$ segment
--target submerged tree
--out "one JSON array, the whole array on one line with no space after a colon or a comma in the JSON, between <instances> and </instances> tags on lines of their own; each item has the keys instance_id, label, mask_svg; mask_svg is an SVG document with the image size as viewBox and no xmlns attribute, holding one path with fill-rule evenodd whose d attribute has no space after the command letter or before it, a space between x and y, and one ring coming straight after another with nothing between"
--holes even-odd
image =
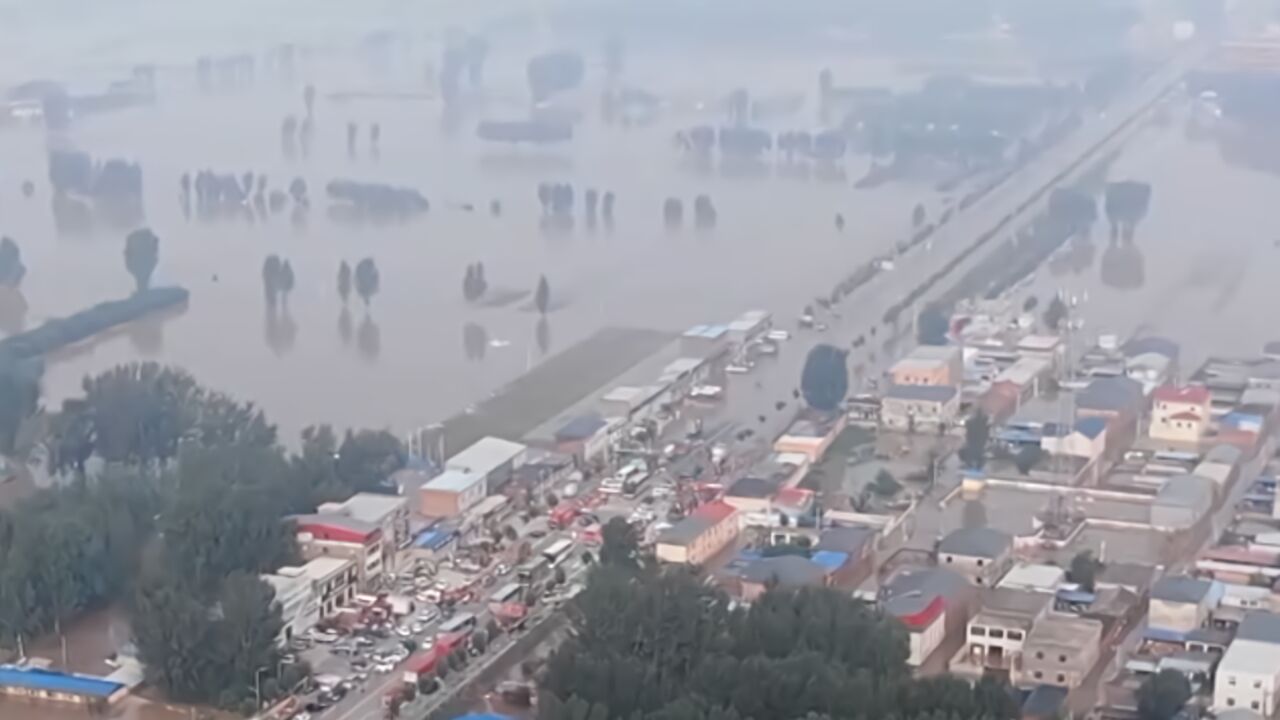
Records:
<instances>
[{"instance_id":1,"label":"submerged tree","mask_svg":"<svg viewBox=\"0 0 1280 720\"><path fill-rule=\"evenodd\" d=\"M344 259L340 264L337 277L337 290L344 307L348 301L352 288L352 271L350 266Z\"/></svg>"},{"instance_id":2,"label":"submerged tree","mask_svg":"<svg viewBox=\"0 0 1280 720\"><path fill-rule=\"evenodd\" d=\"M964 443L958 454L961 461L968 469L981 470L985 463L986 457L986 449L990 434L990 421L985 412L979 410L967 419L965 426L965 436Z\"/></svg>"},{"instance_id":3,"label":"submerged tree","mask_svg":"<svg viewBox=\"0 0 1280 720\"><path fill-rule=\"evenodd\" d=\"M13 288L19 285L25 275L26 269L21 259L21 252L16 242L8 236L0 238L0 286Z\"/></svg>"},{"instance_id":4,"label":"submerged tree","mask_svg":"<svg viewBox=\"0 0 1280 720\"><path fill-rule=\"evenodd\" d=\"M545 315L548 309L550 300L550 291L548 282L544 274L540 278L537 286L535 292L534 304L539 313Z\"/></svg>"},{"instance_id":5,"label":"submerged tree","mask_svg":"<svg viewBox=\"0 0 1280 720\"><path fill-rule=\"evenodd\" d=\"M354 272L354 285L356 291L367 307L370 303L372 298L380 290L380 277L378 269L372 258L363 258L357 265Z\"/></svg>"},{"instance_id":6,"label":"submerged tree","mask_svg":"<svg viewBox=\"0 0 1280 720\"><path fill-rule=\"evenodd\" d=\"M124 256L126 267L135 280L137 292L141 292L149 287L152 274L158 263L158 246L159 238L148 228L143 228L129 233L126 238Z\"/></svg>"},{"instance_id":7,"label":"submerged tree","mask_svg":"<svg viewBox=\"0 0 1280 720\"><path fill-rule=\"evenodd\" d=\"M275 304L281 289L281 279L283 268L283 263L277 255L271 254L264 261L262 272L264 295L268 303Z\"/></svg>"},{"instance_id":8,"label":"submerged tree","mask_svg":"<svg viewBox=\"0 0 1280 720\"><path fill-rule=\"evenodd\" d=\"M801 378L801 392L807 404L817 410L828 412L836 410L844 399L848 389L848 372L846 364L846 352L830 344L818 344L811 349L806 359Z\"/></svg>"}]
</instances>

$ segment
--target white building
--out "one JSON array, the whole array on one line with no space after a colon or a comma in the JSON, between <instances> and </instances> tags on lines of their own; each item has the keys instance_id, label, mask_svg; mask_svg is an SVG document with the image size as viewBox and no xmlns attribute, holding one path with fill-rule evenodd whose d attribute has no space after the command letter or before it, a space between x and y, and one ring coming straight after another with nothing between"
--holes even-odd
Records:
<instances>
[{"instance_id":1,"label":"white building","mask_svg":"<svg viewBox=\"0 0 1280 720\"><path fill-rule=\"evenodd\" d=\"M1189 632L1205 626L1209 619L1211 611L1216 608L1222 595L1222 585L1214 581L1182 576L1166 576L1153 584L1150 593L1146 636L1152 639L1181 642Z\"/></svg>"},{"instance_id":2,"label":"white building","mask_svg":"<svg viewBox=\"0 0 1280 720\"><path fill-rule=\"evenodd\" d=\"M389 571L394 569L397 550L408 546L411 540L409 529L409 509L407 499L403 496L372 493L357 493L343 502L325 503L318 508L317 513L340 515L377 526L382 530L383 567Z\"/></svg>"},{"instance_id":3,"label":"white building","mask_svg":"<svg viewBox=\"0 0 1280 720\"><path fill-rule=\"evenodd\" d=\"M513 475L515 470L523 464L529 449L523 444L490 436L479 440L447 460L445 466L446 471L455 471L466 474L482 476L486 494L492 494L504 485Z\"/></svg>"},{"instance_id":4,"label":"white building","mask_svg":"<svg viewBox=\"0 0 1280 720\"><path fill-rule=\"evenodd\" d=\"M1239 627L1236 636L1219 663L1214 686L1213 709L1219 711L1247 709L1269 718L1276 711L1277 694L1280 690L1280 616L1262 612L1253 612L1246 615Z\"/></svg>"},{"instance_id":5,"label":"white building","mask_svg":"<svg viewBox=\"0 0 1280 720\"><path fill-rule=\"evenodd\" d=\"M320 619L320 607L316 589L311 578L303 567L283 567L275 574L262 575L261 579L272 587L275 592L275 598L281 607L283 626L277 639L278 643L282 645L288 643L292 638L303 636L315 626Z\"/></svg>"}]
</instances>

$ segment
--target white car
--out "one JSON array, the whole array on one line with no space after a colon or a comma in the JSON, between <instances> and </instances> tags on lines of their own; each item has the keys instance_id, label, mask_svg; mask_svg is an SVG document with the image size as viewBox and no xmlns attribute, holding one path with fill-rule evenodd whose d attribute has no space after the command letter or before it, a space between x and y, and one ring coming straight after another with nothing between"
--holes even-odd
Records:
<instances>
[{"instance_id":1,"label":"white car","mask_svg":"<svg viewBox=\"0 0 1280 720\"><path fill-rule=\"evenodd\" d=\"M391 672L394 668L393 664L385 663L380 663L373 666L374 671L379 674L387 674Z\"/></svg>"},{"instance_id":2,"label":"white car","mask_svg":"<svg viewBox=\"0 0 1280 720\"><path fill-rule=\"evenodd\" d=\"M790 339L790 334L787 330L775 329L766 333L765 338L768 340L775 342L784 342Z\"/></svg>"},{"instance_id":3,"label":"white car","mask_svg":"<svg viewBox=\"0 0 1280 720\"><path fill-rule=\"evenodd\" d=\"M748 374L751 370L750 366L738 364L729 364L725 369L726 372L732 374Z\"/></svg>"},{"instance_id":4,"label":"white car","mask_svg":"<svg viewBox=\"0 0 1280 720\"><path fill-rule=\"evenodd\" d=\"M396 635L402 638L408 638L413 634L410 628L405 626L398 626L394 631Z\"/></svg>"},{"instance_id":5,"label":"white car","mask_svg":"<svg viewBox=\"0 0 1280 720\"><path fill-rule=\"evenodd\" d=\"M322 643L332 643L337 641L339 636L335 632L324 630L311 630L311 636L314 641Z\"/></svg>"},{"instance_id":6,"label":"white car","mask_svg":"<svg viewBox=\"0 0 1280 720\"><path fill-rule=\"evenodd\" d=\"M422 622L416 622L411 626L411 631L413 635L419 635L426 631L426 625Z\"/></svg>"}]
</instances>

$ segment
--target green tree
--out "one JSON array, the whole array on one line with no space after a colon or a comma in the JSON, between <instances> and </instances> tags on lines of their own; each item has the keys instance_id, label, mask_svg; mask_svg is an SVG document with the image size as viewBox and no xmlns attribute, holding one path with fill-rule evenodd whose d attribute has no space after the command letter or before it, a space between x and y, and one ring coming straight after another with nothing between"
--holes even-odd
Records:
<instances>
[{"instance_id":1,"label":"green tree","mask_svg":"<svg viewBox=\"0 0 1280 720\"><path fill-rule=\"evenodd\" d=\"M124 254L126 268L135 280L137 291L141 292L149 287L151 277L158 263L158 248L159 238L148 228L143 228L132 232L126 236Z\"/></svg>"},{"instance_id":2,"label":"green tree","mask_svg":"<svg viewBox=\"0 0 1280 720\"><path fill-rule=\"evenodd\" d=\"M1179 670L1165 669L1146 678L1137 691L1139 717L1143 720L1172 720L1184 706L1191 696L1191 690L1188 680Z\"/></svg>"},{"instance_id":3,"label":"green tree","mask_svg":"<svg viewBox=\"0 0 1280 720\"><path fill-rule=\"evenodd\" d=\"M337 453L336 473L344 487L354 491L396 492L390 480L391 475L405 466L407 456L403 445L395 435L385 430L361 430L357 432L347 431Z\"/></svg>"},{"instance_id":4,"label":"green tree","mask_svg":"<svg viewBox=\"0 0 1280 720\"><path fill-rule=\"evenodd\" d=\"M801 391L807 404L814 409L826 412L835 411L844 399L848 389L848 370L846 364L847 352L828 344L818 344L812 348L806 358L801 378Z\"/></svg>"},{"instance_id":5,"label":"green tree","mask_svg":"<svg viewBox=\"0 0 1280 720\"><path fill-rule=\"evenodd\" d=\"M600 564L637 571L641 566L638 548L639 538L634 526L621 516L615 516L605 523L601 530L602 542L599 554Z\"/></svg>"},{"instance_id":6,"label":"green tree","mask_svg":"<svg viewBox=\"0 0 1280 720\"><path fill-rule=\"evenodd\" d=\"M871 490L877 495L887 498L892 497L898 493L902 488L901 484L895 478L887 469L881 468L877 473L874 480L871 484Z\"/></svg>"},{"instance_id":7,"label":"green tree","mask_svg":"<svg viewBox=\"0 0 1280 720\"><path fill-rule=\"evenodd\" d=\"M281 281L283 269L283 262L276 254L270 254L264 260L262 271L262 276L264 295L269 303L275 303L281 291Z\"/></svg>"},{"instance_id":8,"label":"green tree","mask_svg":"<svg viewBox=\"0 0 1280 720\"><path fill-rule=\"evenodd\" d=\"M1090 592L1095 590L1097 575L1102 568L1101 564L1090 550L1083 550L1075 555L1071 560L1067 575L1070 581L1079 585L1084 590Z\"/></svg>"},{"instance_id":9,"label":"green tree","mask_svg":"<svg viewBox=\"0 0 1280 720\"><path fill-rule=\"evenodd\" d=\"M284 260L280 268L279 285L279 293L287 300L287 296L293 291L295 284L295 276L291 264L288 260Z\"/></svg>"},{"instance_id":10,"label":"green tree","mask_svg":"<svg viewBox=\"0 0 1280 720\"><path fill-rule=\"evenodd\" d=\"M0 455L7 455L14 451L19 433L24 423L37 409L40 394L39 379L42 366L39 362L22 361L0 351Z\"/></svg>"},{"instance_id":11,"label":"green tree","mask_svg":"<svg viewBox=\"0 0 1280 720\"><path fill-rule=\"evenodd\" d=\"M380 275L377 267L372 258L365 257L357 264L354 274L354 283L356 291L367 307L370 303L373 297L380 289Z\"/></svg>"},{"instance_id":12,"label":"green tree","mask_svg":"<svg viewBox=\"0 0 1280 720\"><path fill-rule=\"evenodd\" d=\"M942 346L948 343L947 337L950 331L950 313L940 305L934 304L929 304L922 309L919 315L917 323L917 340L921 345Z\"/></svg>"},{"instance_id":13,"label":"green tree","mask_svg":"<svg viewBox=\"0 0 1280 720\"><path fill-rule=\"evenodd\" d=\"M535 306L539 313L545 315L548 309L550 300L550 291L548 282L545 275L539 277L539 280L535 290L535 296L534 300Z\"/></svg>"},{"instance_id":14,"label":"green tree","mask_svg":"<svg viewBox=\"0 0 1280 720\"><path fill-rule=\"evenodd\" d=\"M986 450L990 434L990 421L985 412L979 410L969 417L965 424L965 436L964 443L958 454L961 461L968 468L974 470L981 470L985 464L986 458Z\"/></svg>"}]
</instances>

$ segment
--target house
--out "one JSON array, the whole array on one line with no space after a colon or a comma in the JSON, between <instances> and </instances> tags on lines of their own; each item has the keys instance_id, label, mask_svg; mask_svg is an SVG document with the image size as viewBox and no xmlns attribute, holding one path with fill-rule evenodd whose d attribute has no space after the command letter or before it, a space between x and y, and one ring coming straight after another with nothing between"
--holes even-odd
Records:
<instances>
[{"instance_id":1,"label":"house","mask_svg":"<svg viewBox=\"0 0 1280 720\"><path fill-rule=\"evenodd\" d=\"M991 420L992 424L1001 424L1014 415L1019 409L1024 398L1022 388L1009 381L1001 381L997 380L981 395L977 402L978 409L982 410Z\"/></svg>"},{"instance_id":2,"label":"house","mask_svg":"<svg viewBox=\"0 0 1280 720\"><path fill-rule=\"evenodd\" d=\"M939 346L921 345L912 350L908 355L895 363L888 371L890 383L896 385L929 386L944 386L959 387L963 378L963 356L960 346Z\"/></svg>"},{"instance_id":3,"label":"house","mask_svg":"<svg viewBox=\"0 0 1280 720\"><path fill-rule=\"evenodd\" d=\"M1016 388L1021 399L1039 394L1041 382L1051 376L1053 368L1053 362L1047 359L1038 357L1022 357L995 377L993 384L998 383L1007 384Z\"/></svg>"},{"instance_id":4,"label":"house","mask_svg":"<svg viewBox=\"0 0 1280 720\"><path fill-rule=\"evenodd\" d=\"M1152 439L1176 443L1197 444L1209 428L1211 394L1207 387L1200 385L1175 386L1165 384L1155 389L1152 398L1152 408L1149 434Z\"/></svg>"},{"instance_id":5,"label":"house","mask_svg":"<svg viewBox=\"0 0 1280 720\"><path fill-rule=\"evenodd\" d=\"M826 414L815 411L807 411L790 426L785 433L774 442L773 449L775 453L803 455L811 463L819 462L835 439L844 429L847 423L847 416L841 412Z\"/></svg>"},{"instance_id":6,"label":"house","mask_svg":"<svg viewBox=\"0 0 1280 720\"><path fill-rule=\"evenodd\" d=\"M1248 709L1270 718L1277 709L1277 695L1280 691L1280 616L1263 612L1251 612L1244 617L1231 644L1219 663L1214 683L1213 710Z\"/></svg>"},{"instance_id":7,"label":"house","mask_svg":"<svg viewBox=\"0 0 1280 720\"><path fill-rule=\"evenodd\" d=\"M1020 339L1016 347L1019 356L1023 358L1030 358L1048 361L1051 365L1056 367L1063 357L1065 346L1061 338L1055 335L1041 335L1031 334Z\"/></svg>"},{"instance_id":8,"label":"house","mask_svg":"<svg viewBox=\"0 0 1280 720\"><path fill-rule=\"evenodd\" d=\"M339 558L351 561L355 566L359 587L366 590L374 587L383 575L383 536L380 528L373 524L341 515L328 514L292 515L296 531L297 542L302 558L309 560L320 558Z\"/></svg>"},{"instance_id":9,"label":"house","mask_svg":"<svg viewBox=\"0 0 1280 720\"><path fill-rule=\"evenodd\" d=\"M1160 353L1154 352L1147 352L1127 357L1125 361L1125 375L1141 384L1145 394L1151 394L1155 388L1165 384L1170 378L1175 365L1174 360Z\"/></svg>"},{"instance_id":10,"label":"house","mask_svg":"<svg viewBox=\"0 0 1280 720\"><path fill-rule=\"evenodd\" d=\"M610 447L611 422L598 414L584 414L572 418L554 432L553 437L556 451L575 456L581 462L588 464L609 462Z\"/></svg>"},{"instance_id":11,"label":"house","mask_svg":"<svg viewBox=\"0 0 1280 720\"><path fill-rule=\"evenodd\" d=\"M277 638L277 644L284 645L294 638L304 635L312 629L320 620L320 604L314 583L303 567L281 567L276 574L267 574L260 576L262 580L272 587L275 593L275 601L280 604L283 626ZM325 562L325 559L318 559L311 562Z\"/></svg>"},{"instance_id":12,"label":"house","mask_svg":"<svg viewBox=\"0 0 1280 720\"><path fill-rule=\"evenodd\" d=\"M974 585L993 588L1012 566L1012 538L1006 533L990 528L965 528L954 531L943 538L938 547L938 563L958 573Z\"/></svg>"},{"instance_id":13,"label":"house","mask_svg":"<svg viewBox=\"0 0 1280 720\"><path fill-rule=\"evenodd\" d=\"M1091 461L1101 456L1105 450L1107 423L1102 417L1091 416L1077 419L1069 429L1056 426L1045 427L1040 445L1045 452L1054 455L1076 457Z\"/></svg>"},{"instance_id":14,"label":"house","mask_svg":"<svg viewBox=\"0 0 1280 720\"><path fill-rule=\"evenodd\" d=\"M383 565L389 571L396 569L396 554L399 549L408 547L412 539L409 530L409 511L407 499L403 496L372 493L357 493L343 502L326 503L317 508L318 513L344 516L380 527L382 534Z\"/></svg>"},{"instance_id":15,"label":"house","mask_svg":"<svg viewBox=\"0 0 1280 720\"><path fill-rule=\"evenodd\" d=\"M1055 565L1024 563L1018 563L1011 568L998 583L996 587L1004 589L1029 591L1053 595L1066 580L1066 573L1062 568Z\"/></svg>"},{"instance_id":16,"label":"house","mask_svg":"<svg viewBox=\"0 0 1280 720\"><path fill-rule=\"evenodd\" d=\"M1034 687L1040 685L1051 685L1072 690L1081 685L1100 659L1104 625L1099 620L1065 615L1049 615L1036 622L1028 634L1022 650L1022 667L1018 675L1017 684L1022 687Z\"/></svg>"},{"instance_id":17,"label":"house","mask_svg":"<svg viewBox=\"0 0 1280 720\"><path fill-rule=\"evenodd\" d=\"M1077 417L1102 417L1108 422L1107 450L1117 452L1130 446L1140 416L1147 402L1141 383L1126 377L1102 377L1094 380L1075 396Z\"/></svg>"},{"instance_id":18,"label":"house","mask_svg":"<svg viewBox=\"0 0 1280 720\"><path fill-rule=\"evenodd\" d=\"M993 672L999 672L1015 678L1026 639L1033 626L1051 611L1054 600L1053 595L1040 592L997 588L988 590L982 594L978 611L967 624L967 642L950 669L955 672L981 677Z\"/></svg>"},{"instance_id":19,"label":"house","mask_svg":"<svg viewBox=\"0 0 1280 720\"><path fill-rule=\"evenodd\" d=\"M419 489L419 512L429 518L449 518L460 516L487 496L487 491L483 475L452 469L448 469L429 481Z\"/></svg>"},{"instance_id":20,"label":"house","mask_svg":"<svg viewBox=\"0 0 1280 720\"><path fill-rule=\"evenodd\" d=\"M1184 530L1192 527L1202 519L1213 507L1215 494L1215 485L1212 480L1189 474L1172 476L1163 482L1150 506L1150 524L1157 529L1168 530Z\"/></svg>"},{"instance_id":21,"label":"house","mask_svg":"<svg viewBox=\"0 0 1280 720\"><path fill-rule=\"evenodd\" d=\"M1187 634L1204 626L1210 618L1211 611L1217 607L1223 592L1220 584L1214 581L1182 576L1167 576L1155 582L1150 591L1145 637L1151 640L1174 642L1182 642Z\"/></svg>"},{"instance_id":22,"label":"house","mask_svg":"<svg viewBox=\"0 0 1280 720\"><path fill-rule=\"evenodd\" d=\"M101 709L117 702L127 696L129 690L125 684L98 677L68 673L30 666L0 665L0 694L28 699L77 704ZM16 716L40 717L42 713L35 711L27 714L15 709Z\"/></svg>"},{"instance_id":23,"label":"house","mask_svg":"<svg viewBox=\"0 0 1280 720\"><path fill-rule=\"evenodd\" d=\"M1221 495L1225 494L1226 488L1236 478L1243 453L1239 448L1232 445L1220 444L1210 448L1193 470L1193 474L1214 481L1217 492Z\"/></svg>"},{"instance_id":24,"label":"house","mask_svg":"<svg viewBox=\"0 0 1280 720\"><path fill-rule=\"evenodd\" d=\"M766 513L770 510L772 497L779 490L780 486L774 479L749 474L739 479L730 485L723 498L726 503L745 513Z\"/></svg>"},{"instance_id":25,"label":"house","mask_svg":"<svg viewBox=\"0 0 1280 720\"><path fill-rule=\"evenodd\" d=\"M954 387L943 385L892 385L882 398L880 421L885 427L908 431L927 428L949 427L954 423L959 411L960 392Z\"/></svg>"},{"instance_id":26,"label":"house","mask_svg":"<svg viewBox=\"0 0 1280 720\"><path fill-rule=\"evenodd\" d=\"M963 576L944 568L908 568L897 573L881 589L881 607L884 612L900 621L908 631L909 645L908 665L920 667L942 643L949 634L961 632L967 621L974 591Z\"/></svg>"},{"instance_id":27,"label":"house","mask_svg":"<svg viewBox=\"0 0 1280 720\"><path fill-rule=\"evenodd\" d=\"M769 588L775 586L785 588L812 587L821 587L829 584L832 573L830 568L810 558L794 555L783 555L753 560L737 571L736 576L739 597L746 602L753 602Z\"/></svg>"},{"instance_id":28,"label":"house","mask_svg":"<svg viewBox=\"0 0 1280 720\"><path fill-rule=\"evenodd\" d=\"M522 465L529 449L525 445L495 437L484 437L448 459L445 464L445 470L480 476L484 485L484 494L491 494L500 489L513 475L516 469Z\"/></svg>"},{"instance_id":29,"label":"house","mask_svg":"<svg viewBox=\"0 0 1280 720\"><path fill-rule=\"evenodd\" d=\"M819 553L838 553L843 555L845 562L833 572L832 583L847 586L854 586L865 580L873 571L875 542L878 532L875 528L854 526L855 527L835 527L822 530L814 547L816 558Z\"/></svg>"},{"instance_id":30,"label":"house","mask_svg":"<svg viewBox=\"0 0 1280 720\"><path fill-rule=\"evenodd\" d=\"M704 563L737 539L740 532L739 510L721 500L700 506L691 514L660 534L657 539L655 554L660 561L677 564L700 565Z\"/></svg>"}]
</instances>

